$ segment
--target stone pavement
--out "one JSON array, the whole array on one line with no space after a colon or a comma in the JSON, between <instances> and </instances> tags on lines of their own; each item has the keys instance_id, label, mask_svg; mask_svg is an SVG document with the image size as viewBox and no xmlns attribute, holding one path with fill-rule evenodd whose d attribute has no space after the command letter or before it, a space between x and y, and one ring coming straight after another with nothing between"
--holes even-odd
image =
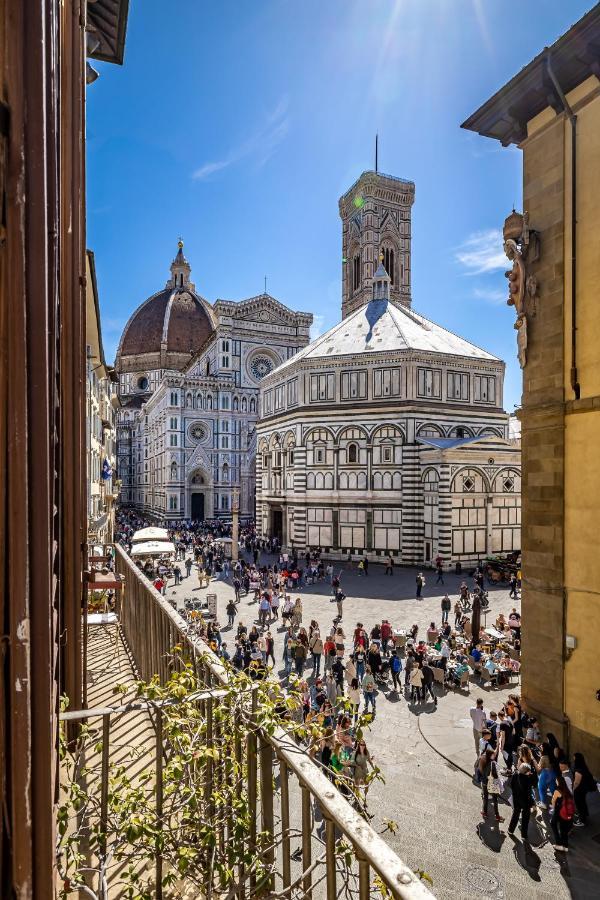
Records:
<instances>
[{"instance_id":1,"label":"stone pavement","mask_svg":"<svg viewBox=\"0 0 600 900\"><path fill-rule=\"evenodd\" d=\"M472 782L474 755L469 709L477 696L484 696L486 709L498 708L506 691L480 688L472 682L470 693L437 688L438 706L431 703L411 706L403 695L381 690L377 699L377 715L368 735L368 745L385 777L385 784L374 782L369 795L375 826L386 818L397 822L397 833L387 835L391 845L408 864L428 872L434 880L433 893L442 900L482 897L498 900L583 900L600 896L600 794L593 798L592 823L585 829L573 829L571 853L556 856L550 844L547 820L532 821L530 828L531 849L506 834L506 826L480 818L480 791ZM342 585L346 595L343 624L348 637L359 620L368 630L385 616L396 627L408 627L417 622L422 635L430 621L441 622L440 601L445 589L454 602L462 577L446 573L444 588L435 584L435 573L427 572L423 601L414 600L416 569L397 568L393 577L383 576L383 567L371 565L369 577L359 577L355 570L342 566ZM298 590L303 602L303 624L307 626L312 618L320 622L322 633L330 626L335 612L328 584L321 583ZM507 615L514 604L505 585L490 589L490 623L501 610ZM193 574L176 589L170 584L166 593L183 607L183 598L203 595ZM214 580L208 589L217 594L220 623L226 622L225 603L232 594L231 583ZM237 621L249 625L257 619L257 604L242 596ZM283 628L272 627L278 670L282 669ZM230 649L234 643L232 633L225 627L221 632ZM503 815L510 815L510 807L504 804Z\"/></svg>"}]
</instances>

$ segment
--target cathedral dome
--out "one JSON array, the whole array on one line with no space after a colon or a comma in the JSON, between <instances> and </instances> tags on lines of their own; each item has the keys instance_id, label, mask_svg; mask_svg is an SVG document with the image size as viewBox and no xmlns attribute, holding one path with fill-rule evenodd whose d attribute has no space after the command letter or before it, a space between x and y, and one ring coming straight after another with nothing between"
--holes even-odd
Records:
<instances>
[{"instance_id":1,"label":"cathedral dome","mask_svg":"<svg viewBox=\"0 0 600 900\"><path fill-rule=\"evenodd\" d=\"M124 372L143 371L156 368L181 370L215 332L215 323L213 313L209 304L195 292L194 286L189 279L190 267L182 252L183 245L180 240L178 253L171 266L171 278L164 289L154 294L137 308L125 326L117 352L116 365L117 371Z\"/></svg>"}]
</instances>

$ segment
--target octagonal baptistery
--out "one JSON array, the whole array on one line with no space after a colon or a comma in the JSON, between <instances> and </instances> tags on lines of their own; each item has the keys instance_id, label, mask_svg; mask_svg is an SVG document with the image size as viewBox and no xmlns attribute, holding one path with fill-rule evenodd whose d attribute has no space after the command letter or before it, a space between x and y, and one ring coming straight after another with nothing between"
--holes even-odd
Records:
<instances>
[{"instance_id":1,"label":"octagonal baptistery","mask_svg":"<svg viewBox=\"0 0 600 900\"><path fill-rule=\"evenodd\" d=\"M115 364L118 373L147 372L151 370L183 370L193 357L215 333L215 318L209 303L196 293L195 286L190 280L190 266L183 253L183 245L180 240L178 252L171 266L171 277L164 288L151 296L136 309L125 326L118 349Z\"/></svg>"}]
</instances>

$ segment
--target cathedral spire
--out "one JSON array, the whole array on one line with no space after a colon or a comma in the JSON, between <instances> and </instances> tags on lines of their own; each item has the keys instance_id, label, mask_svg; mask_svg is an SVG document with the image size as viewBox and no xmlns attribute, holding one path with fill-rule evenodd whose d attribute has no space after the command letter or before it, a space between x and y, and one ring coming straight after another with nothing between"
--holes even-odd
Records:
<instances>
[{"instance_id":1,"label":"cathedral spire","mask_svg":"<svg viewBox=\"0 0 600 900\"><path fill-rule=\"evenodd\" d=\"M390 300L390 289L391 279L384 265L384 254L380 250L379 257L379 264L373 278L373 287L372 300Z\"/></svg>"},{"instance_id":2,"label":"cathedral spire","mask_svg":"<svg viewBox=\"0 0 600 900\"><path fill-rule=\"evenodd\" d=\"M191 267L183 252L184 243L181 236L178 241L178 250L176 256L173 261L170 268L171 274L171 278L167 283L166 287L177 288L183 288L194 289L190 281Z\"/></svg>"}]
</instances>

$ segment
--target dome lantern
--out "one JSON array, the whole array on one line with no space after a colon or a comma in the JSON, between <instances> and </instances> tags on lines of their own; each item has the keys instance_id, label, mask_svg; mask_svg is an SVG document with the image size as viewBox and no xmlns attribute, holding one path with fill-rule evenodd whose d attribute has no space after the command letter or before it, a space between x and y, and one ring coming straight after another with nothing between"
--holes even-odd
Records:
<instances>
[{"instance_id":1,"label":"dome lantern","mask_svg":"<svg viewBox=\"0 0 600 900\"><path fill-rule=\"evenodd\" d=\"M194 284L190 281L191 267L183 252L184 243L181 236L178 241L178 251L170 267L171 277L166 284L166 288L176 288L194 290L195 288Z\"/></svg>"}]
</instances>

